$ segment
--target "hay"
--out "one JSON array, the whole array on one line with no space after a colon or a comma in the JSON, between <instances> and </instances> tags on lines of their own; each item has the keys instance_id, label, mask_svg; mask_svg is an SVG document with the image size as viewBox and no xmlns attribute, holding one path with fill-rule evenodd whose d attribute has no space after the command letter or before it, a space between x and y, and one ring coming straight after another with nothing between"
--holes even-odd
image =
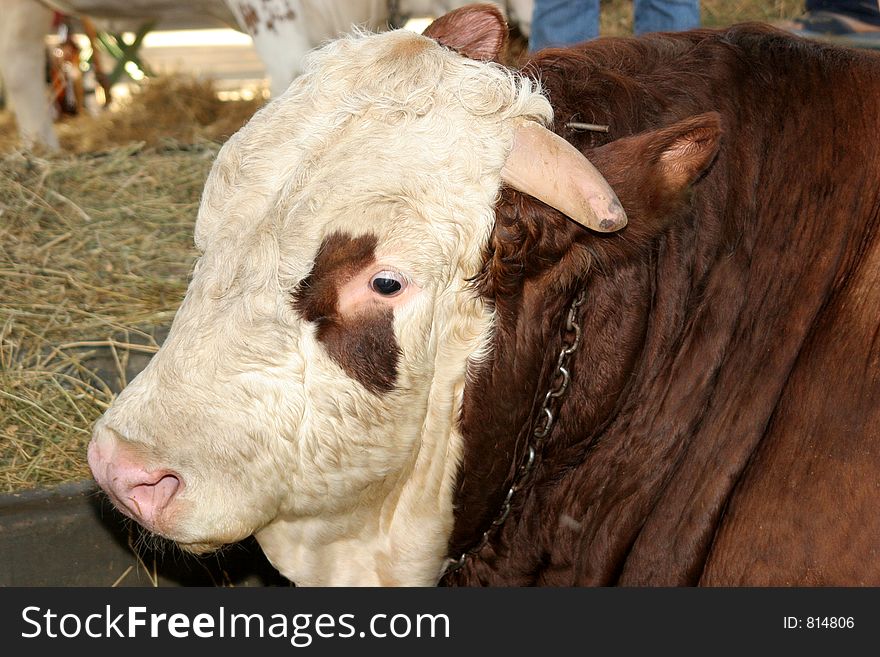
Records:
<instances>
[{"instance_id":1,"label":"hay","mask_svg":"<svg viewBox=\"0 0 880 657\"><path fill-rule=\"evenodd\" d=\"M0 158L0 490L9 491L89 477L84 451L93 424L128 378L134 360L145 360L157 347L157 336L169 325L182 298L195 255L192 246L193 223L202 186L218 146L205 144L188 150L150 151L138 146L115 149L99 156L11 154Z\"/></svg>"},{"instance_id":2,"label":"hay","mask_svg":"<svg viewBox=\"0 0 880 657\"><path fill-rule=\"evenodd\" d=\"M106 150L133 142L140 143L149 148L166 147L212 141L224 141L242 126L263 103L263 99L244 101L220 101L212 81L177 75L150 79L134 89L130 97L115 101L112 109L93 116L86 114L66 118L55 125L63 151L85 153ZM1 112L0 117L0 152L7 152L19 146L15 122L10 112Z\"/></svg>"},{"instance_id":3,"label":"hay","mask_svg":"<svg viewBox=\"0 0 880 657\"><path fill-rule=\"evenodd\" d=\"M153 79L114 111L66 120L56 126L65 154L19 152L14 121L9 113L0 113L0 491L6 492L90 477L85 452L92 425L127 381L145 365L166 331L183 296L195 255L192 245L193 224L205 177L222 141L235 132L264 101L220 102L211 83L178 76Z\"/></svg>"},{"instance_id":4,"label":"hay","mask_svg":"<svg viewBox=\"0 0 880 657\"><path fill-rule=\"evenodd\" d=\"M9 111L0 111L0 153L8 152L16 148L19 144L19 139L15 119Z\"/></svg>"},{"instance_id":5,"label":"hay","mask_svg":"<svg viewBox=\"0 0 880 657\"><path fill-rule=\"evenodd\" d=\"M219 100L213 82L180 76L168 76L148 80L127 99L121 102L116 110L103 113L96 117L80 116L58 125L59 140L63 149L82 153L104 150L129 142L141 142L148 147L164 147L208 141L224 141L242 126L262 104L262 100L228 102Z\"/></svg>"}]
</instances>

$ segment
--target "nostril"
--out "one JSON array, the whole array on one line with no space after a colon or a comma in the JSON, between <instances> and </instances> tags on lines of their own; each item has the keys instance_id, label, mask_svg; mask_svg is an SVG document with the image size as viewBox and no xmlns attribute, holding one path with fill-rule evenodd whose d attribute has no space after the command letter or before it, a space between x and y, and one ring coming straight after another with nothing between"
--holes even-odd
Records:
<instances>
[{"instance_id":1,"label":"nostril","mask_svg":"<svg viewBox=\"0 0 880 657\"><path fill-rule=\"evenodd\" d=\"M173 486L172 496L180 484L180 476L173 472L166 469L146 473L139 485L159 487L163 490Z\"/></svg>"},{"instance_id":2,"label":"nostril","mask_svg":"<svg viewBox=\"0 0 880 657\"><path fill-rule=\"evenodd\" d=\"M149 521L154 519L173 499L182 487L182 482L178 475L165 471L158 473L151 473L150 480L133 485L129 489L123 502L139 519Z\"/></svg>"},{"instance_id":3,"label":"nostril","mask_svg":"<svg viewBox=\"0 0 880 657\"><path fill-rule=\"evenodd\" d=\"M144 446L127 441L123 434L111 427L98 423L88 450L88 461L96 481L106 492L115 505L124 513L145 525L148 529L155 530L169 506L185 487L184 479L176 472L167 468L150 469L150 465L144 455L147 450Z\"/></svg>"}]
</instances>

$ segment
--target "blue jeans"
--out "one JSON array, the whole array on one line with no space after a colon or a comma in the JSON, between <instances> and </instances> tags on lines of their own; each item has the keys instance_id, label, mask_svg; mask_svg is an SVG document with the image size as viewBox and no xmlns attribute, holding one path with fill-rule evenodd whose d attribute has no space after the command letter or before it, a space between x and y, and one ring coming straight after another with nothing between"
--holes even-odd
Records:
<instances>
[{"instance_id":1,"label":"blue jeans","mask_svg":"<svg viewBox=\"0 0 880 657\"><path fill-rule=\"evenodd\" d=\"M549 46L563 46L596 38L599 34L599 0L534 0L529 49L531 53ZM660 31L673 31L689 29L700 26L700 13L699 0L634 0L634 30L636 34Z\"/></svg>"}]
</instances>

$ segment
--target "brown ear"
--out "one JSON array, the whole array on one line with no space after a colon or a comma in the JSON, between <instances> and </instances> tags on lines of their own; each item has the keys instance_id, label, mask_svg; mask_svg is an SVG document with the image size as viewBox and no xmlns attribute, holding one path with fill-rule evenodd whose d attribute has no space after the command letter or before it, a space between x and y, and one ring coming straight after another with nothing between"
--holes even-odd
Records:
<instances>
[{"instance_id":1,"label":"brown ear","mask_svg":"<svg viewBox=\"0 0 880 657\"><path fill-rule=\"evenodd\" d=\"M629 218L627 234L659 232L673 215L684 207L691 187L711 166L719 149L723 132L721 117L716 111L693 116L662 128L615 140L592 151L588 156L615 191Z\"/></svg>"},{"instance_id":2,"label":"brown ear","mask_svg":"<svg viewBox=\"0 0 880 657\"><path fill-rule=\"evenodd\" d=\"M504 18L496 6L489 4L471 4L452 11L438 18L427 27L422 33L449 48L472 59L483 61L499 61L506 43L508 29Z\"/></svg>"},{"instance_id":3,"label":"brown ear","mask_svg":"<svg viewBox=\"0 0 880 657\"><path fill-rule=\"evenodd\" d=\"M669 188L681 191L692 184L711 163L718 151L722 130L720 113L711 112L686 119L656 132L646 150L649 157L657 157L658 175Z\"/></svg>"}]
</instances>

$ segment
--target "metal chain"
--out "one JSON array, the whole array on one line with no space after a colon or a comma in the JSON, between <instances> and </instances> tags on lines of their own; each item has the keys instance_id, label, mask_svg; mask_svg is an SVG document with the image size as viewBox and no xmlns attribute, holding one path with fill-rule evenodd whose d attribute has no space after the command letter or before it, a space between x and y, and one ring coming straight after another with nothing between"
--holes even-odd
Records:
<instances>
[{"instance_id":1,"label":"metal chain","mask_svg":"<svg viewBox=\"0 0 880 657\"><path fill-rule=\"evenodd\" d=\"M558 357L551 387L545 395L536 425L533 429L527 450L497 515L476 546L462 553L458 559L450 559L445 573L453 572L463 567L470 556L479 552L487 545L493 532L505 522L511 509L513 496L522 488L532 471L545 439L553 427L560 404L559 400L566 392L570 384L571 374L568 364L571 356L579 347L581 340L581 329L578 323L578 310L585 300L585 291L581 289L569 308L565 329L566 335L570 337L570 342L564 342Z\"/></svg>"}]
</instances>

